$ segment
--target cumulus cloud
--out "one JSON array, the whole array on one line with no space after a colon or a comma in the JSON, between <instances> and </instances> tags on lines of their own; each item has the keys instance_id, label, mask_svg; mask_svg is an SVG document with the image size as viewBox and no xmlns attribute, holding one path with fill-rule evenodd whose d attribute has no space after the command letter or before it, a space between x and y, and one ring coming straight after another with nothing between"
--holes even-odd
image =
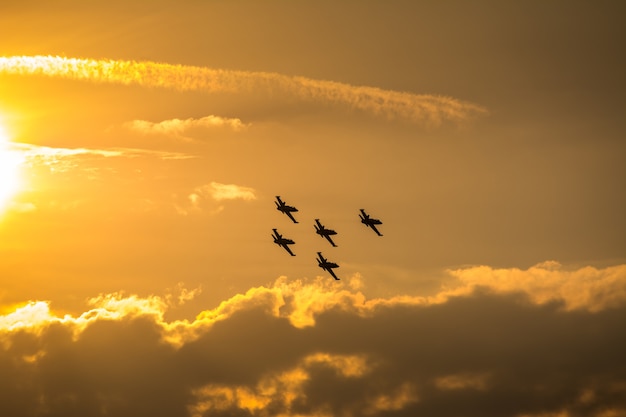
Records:
<instances>
[{"instance_id":1,"label":"cumulus cloud","mask_svg":"<svg viewBox=\"0 0 626 417\"><path fill-rule=\"evenodd\" d=\"M534 297L533 289L484 290L495 281L485 269L486 276L474 290L453 295L445 288L437 298L414 297L366 298L361 292L360 276L340 282L322 279L300 280L278 279L274 284L253 288L201 313L193 320L166 320L165 310L194 296L180 285L164 296L102 295L89 300L90 310L77 316L57 316L44 301L28 303L0 317L0 414L13 416L54 415L253 416L450 416L595 416L620 415L626 412L626 363L623 359L626 338L623 332L626 298L613 298L602 307L567 308L566 292L558 293L548 301ZM590 271L586 268L570 271L581 291L585 291L586 280L597 280L599 285L620 266ZM522 279L536 273L533 268L555 268L550 262L515 274Z\"/></svg>"},{"instance_id":2,"label":"cumulus cloud","mask_svg":"<svg viewBox=\"0 0 626 417\"><path fill-rule=\"evenodd\" d=\"M176 205L177 213L185 215L202 210L203 203L207 200L220 203L226 200L239 200L250 201L256 199L256 190L252 188L233 184L224 184L216 182L211 182L195 188L192 193L187 196L187 201ZM211 209L215 213L219 213L224 209L224 205L220 205L216 208Z\"/></svg>"},{"instance_id":3,"label":"cumulus cloud","mask_svg":"<svg viewBox=\"0 0 626 417\"><path fill-rule=\"evenodd\" d=\"M81 59L50 56L15 56L11 57L0 57L0 73L43 75L98 82L107 82L169 88L185 91L228 92L243 92L255 90L280 91L308 100L344 105L354 109L393 119L402 119L435 126L447 121L460 122L486 113L485 109L478 105L447 97L386 90L365 86L357 86L331 81L316 80L303 77L282 75L277 73L237 71L151 62Z\"/></svg>"},{"instance_id":4,"label":"cumulus cloud","mask_svg":"<svg viewBox=\"0 0 626 417\"><path fill-rule=\"evenodd\" d=\"M516 268L494 268L487 266L479 266L447 271L459 281L460 285L447 291L451 295L457 295L471 293L478 287L484 287L499 293L523 292L529 296L534 303L541 304L557 301L562 301L567 310L582 309L596 311L620 305L626 300L626 266L621 265L600 269L590 266L573 270L565 270L561 264L555 261L546 261L524 270Z\"/></svg>"},{"instance_id":5,"label":"cumulus cloud","mask_svg":"<svg viewBox=\"0 0 626 417\"><path fill-rule=\"evenodd\" d=\"M182 139L188 139L187 132L193 129L227 128L237 132L245 129L249 126L243 123L239 118L227 118L211 115L197 119L193 118L183 119L171 119L158 122L153 122L142 120L136 120L126 123L125 126L130 129L145 134L163 134Z\"/></svg>"},{"instance_id":6,"label":"cumulus cloud","mask_svg":"<svg viewBox=\"0 0 626 417\"><path fill-rule=\"evenodd\" d=\"M236 415L243 410L247 411L253 415L266 413L270 409L292 410L298 407L297 403L303 400L308 385L316 370L321 370L333 373L337 378L349 380L364 377L369 371L366 358L358 355L339 355L324 353L316 353L306 356L300 360L291 368L277 372L264 375L254 386L241 385L229 386L210 384L194 390L194 402L189 406L190 416L200 416L221 414L226 415Z\"/></svg>"},{"instance_id":7,"label":"cumulus cloud","mask_svg":"<svg viewBox=\"0 0 626 417\"><path fill-rule=\"evenodd\" d=\"M200 195L208 195L216 201L240 199L248 201L256 199L255 191L253 188L241 186L234 184L225 184L214 182L209 183L209 184L196 188L196 193Z\"/></svg>"}]
</instances>

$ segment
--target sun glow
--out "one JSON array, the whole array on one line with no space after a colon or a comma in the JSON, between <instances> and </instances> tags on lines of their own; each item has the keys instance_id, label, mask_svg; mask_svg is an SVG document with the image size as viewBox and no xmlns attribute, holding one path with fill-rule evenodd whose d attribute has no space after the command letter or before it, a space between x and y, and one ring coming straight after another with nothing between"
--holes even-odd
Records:
<instances>
[{"instance_id":1,"label":"sun glow","mask_svg":"<svg viewBox=\"0 0 626 417\"><path fill-rule=\"evenodd\" d=\"M19 167L23 159L23 157L20 152L11 149L11 143L8 134L2 125L0 125L0 214L2 214L8 207L12 197L16 194L20 186Z\"/></svg>"}]
</instances>

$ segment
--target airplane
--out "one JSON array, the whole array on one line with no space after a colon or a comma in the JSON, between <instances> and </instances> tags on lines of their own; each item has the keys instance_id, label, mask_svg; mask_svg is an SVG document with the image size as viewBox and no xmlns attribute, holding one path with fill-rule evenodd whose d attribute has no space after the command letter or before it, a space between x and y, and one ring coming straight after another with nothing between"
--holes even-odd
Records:
<instances>
[{"instance_id":1,"label":"airplane","mask_svg":"<svg viewBox=\"0 0 626 417\"><path fill-rule=\"evenodd\" d=\"M333 235L337 234L337 232L331 229L328 229L320 223L319 219L315 219L316 224L314 226L317 234L324 238L326 238L334 248L335 247L337 246L333 241L330 236Z\"/></svg>"},{"instance_id":2,"label":"airplane","mask_svg":"<svg viewBox=\"0 0 626 417\"><path fill-rule=\"evenodd\" d=\"M283 238L282 235L277 232L277 229L272 229L274 233L272 235L273 240L274 238L274 243L284 248L291 256L295 256L295 255L290 249L288 245L294 244L295 243L292 239Z\"/></svg>"},{"instance_id":3,"label":"airplane","mask_svg":"<svg viewBox=\"0 0 626 417\"><path fill-rule=\"evenodd\" d=\"M378 236L382 236L382 235L378 230L375 225L379 225L383 223L378 219L371 218L370 215L367 214L364 209L360 209L361 213L359 216L361 218L361 222L372 229Z\"/></svg>"},{"instance_id":4,"label":"airplane","mask_svg":"<svg viewBox=\"0 0 626 417\"><path fill-rule=\"evenodd\" d=\"M277 207L277 211L278 210L287 215L294 223L298 223L291 213L294 212L298 212L298 209L292 206L287 205L281 200L280 196L276 196L277 201L276 199L275 203Z\"/></svg>"},{"instance_id":5,"label":"airplane","mask_svg":"<svg viewBox=\"0 0 626 417\"><path fill-rule=\"evenodd\" d=\"M333 271L334 268L338 268L339 266L338 264L331 262L330 262L325 258L323 257L321 252L317 252L318 256L317 260L318 262L319 267L326 271L330 273L330 274L335 280L339 280L339 279L335 274Z\"/></svg>"}]
</instances>

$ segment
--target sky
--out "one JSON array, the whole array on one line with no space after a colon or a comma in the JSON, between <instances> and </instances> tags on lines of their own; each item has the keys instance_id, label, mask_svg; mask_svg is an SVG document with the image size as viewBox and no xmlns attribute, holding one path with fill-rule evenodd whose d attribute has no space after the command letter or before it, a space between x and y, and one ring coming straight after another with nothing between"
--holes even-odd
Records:
<instances>
[{"instance_id":1,"label":"sky","mask_svg":"<svg viewBox=\"0 0 626 417\"><path fill-rule=\"evenodd\" d=\"M229 0L49 2L32 0L0 3L0 414L14 416L230 416L263 417L395 416L626 417L626 118L625 4L615 1L345 1ZM314 219L337 231L335 248L315 233ZM379 237L359 221L360 208L382 221ZM272 228L294 241L293 257L271 240ZM298 208L296 224L275 208L275 196ZM336 281L316 264L317 251L338 265Z\"/></svg>"}]
</instances>

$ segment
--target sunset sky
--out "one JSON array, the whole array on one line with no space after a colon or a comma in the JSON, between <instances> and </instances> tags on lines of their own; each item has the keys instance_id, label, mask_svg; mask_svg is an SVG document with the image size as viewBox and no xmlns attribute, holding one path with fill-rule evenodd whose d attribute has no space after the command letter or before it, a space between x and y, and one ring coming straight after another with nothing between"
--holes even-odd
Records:
<instances>
[{"instance_id":1,"label":"sunset sky","mask_svg":"<svg viewBox=\"0 0 626 417\"><path fill-rule=\"evenodd\" d=\"M626 417L626 55L626 4L618 1L290 1L286 0L16 1L0 1L0 416L287 416L310 417L393 416ZM314 233L315 218L338 232L334 247ZM273 205L276 195L298 208L295 225ZM293 257L272 242L272 228L295 241ZM382 221L380 237L359 222L360 208ZM318 251L339 266L337 282L316 264Z\"/></svg>"}]
</instances>

